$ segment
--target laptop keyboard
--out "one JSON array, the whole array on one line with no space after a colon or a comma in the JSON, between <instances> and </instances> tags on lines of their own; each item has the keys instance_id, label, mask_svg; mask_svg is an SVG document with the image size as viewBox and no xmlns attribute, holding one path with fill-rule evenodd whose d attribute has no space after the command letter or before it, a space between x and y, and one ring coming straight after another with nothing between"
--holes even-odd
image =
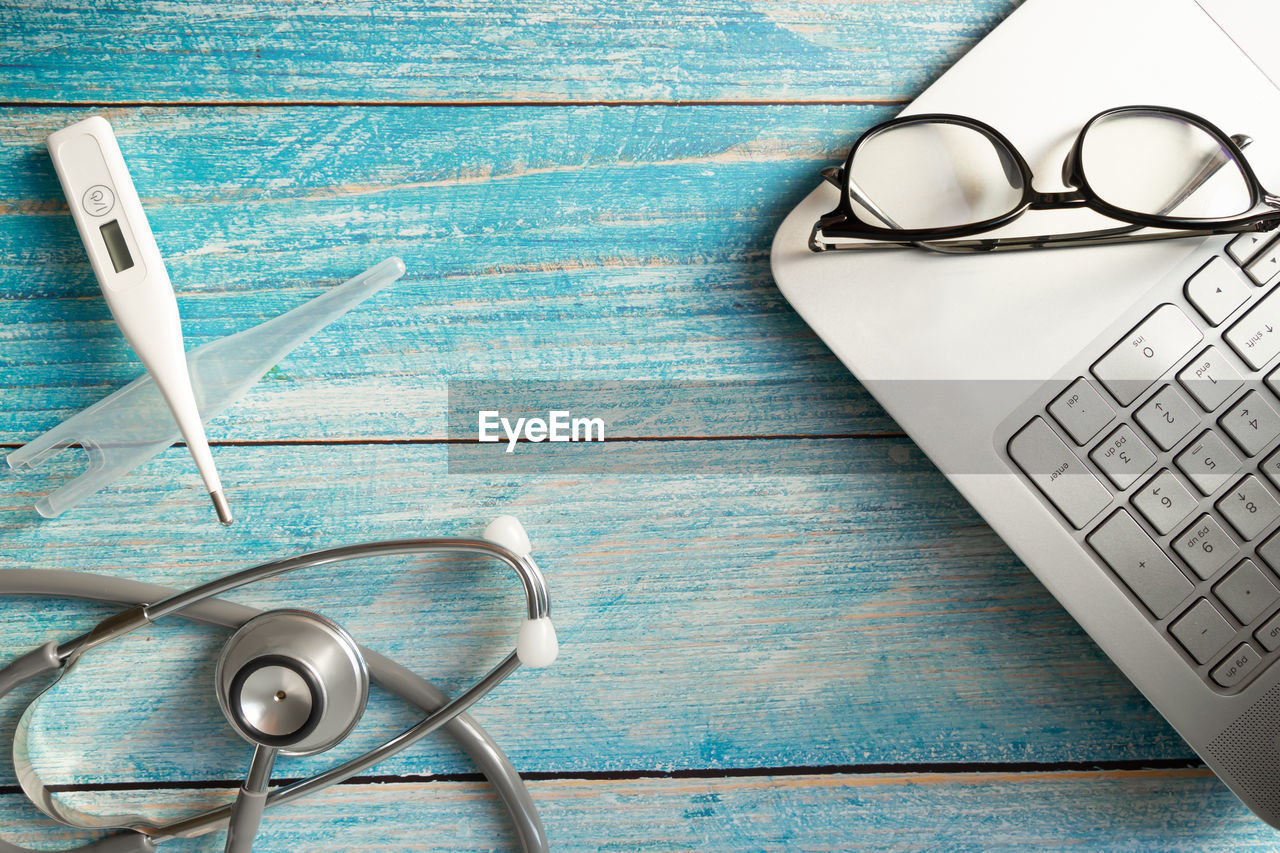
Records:
<instances>
[{"instance_id":1,"label":"laptop keyboard","mask_svg":"<svg viewBox=\"0 0 1280 853\"><path fill-rule=\"evenodd\" d=\"M1089 368L1024 422L1007 444L1008 456L1181 655L1214 690L1235 693L1280 657L1280 367L1275 366L1280 346L1280 236L1254 232L1238 236L1183 283L1180 298L1159 304L1123 337L1100 347Z\"/></svg>"}]
</instances>

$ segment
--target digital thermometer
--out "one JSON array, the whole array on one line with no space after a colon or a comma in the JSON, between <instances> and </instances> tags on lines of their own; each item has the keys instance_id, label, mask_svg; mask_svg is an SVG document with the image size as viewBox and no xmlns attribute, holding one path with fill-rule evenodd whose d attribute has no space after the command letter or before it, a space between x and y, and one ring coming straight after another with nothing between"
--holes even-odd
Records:
<instances>
[{"instance_id":1,"label":"digital thermometer","mask_svg":"<svg viewBox=\"0 0 1280 853\"><path fill-rule=\"evenodd\" d=\"M190 381L176 300L171 282L110 124L98 115L52 133L46 143L80 235L113 318L159 388L194 459L222 524L230 525L232 518L214 465Z\"/></svg>"}]
</instances>

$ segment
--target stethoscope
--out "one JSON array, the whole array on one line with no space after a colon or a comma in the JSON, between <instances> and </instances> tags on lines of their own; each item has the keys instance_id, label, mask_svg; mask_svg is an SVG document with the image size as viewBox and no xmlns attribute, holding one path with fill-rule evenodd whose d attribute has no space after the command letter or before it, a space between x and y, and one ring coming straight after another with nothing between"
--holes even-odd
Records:
<instances>
[{"instance_id":1,"label":"stethoscope","mask_svg":"<svg viewBox=\"0 0 1280 853\"><path fill-rule=\"evenodd\" d=\"M0 669L0 699L34 679L57 673L52 682L26 707L14 736L14 765L22 789L35 806L54 820L77 829L115 830L114 834L71 850L99 853L148 853L164 840L193 837L227 826L226 853L248 853L266 808L282 805L353 777L444 727L492 782L513 820L523 851L547 851L547 843L538 813L519 775L493 740L464 712L523 664L534 667L550 666L559 652L545 580L531 556L529 538L516 518L501 516L485 528L484 539L436 538L387 541L336 548L266 563L176 594L169 588L112 577L73 572L13 570L0 571L0 595L54 596L130 605L130 609L107 618L81 636L60 644L52 640ZM233 729L254 747L247 776L232 804L163 824L132 814L90 815L61 802L36 774L25 748L34 707L87 652L170 615L235 630L221 650L214 676L219 705ZM342 627L315 613L290 608L263 612L216 598L236 588L294 571L366 557L431 553L471 554L495 558L515 571L523 585L528 610L518 632L516 648L465 692L452 699L403 666L359 645ZM424 719L379 746L326 771L269 791L270 775L277 755L314 755L336 746L355 728L364 712L370 681L426 711ZM28 853L27 849L0 840L0 853Z\"/></svg>"}]
</instances>

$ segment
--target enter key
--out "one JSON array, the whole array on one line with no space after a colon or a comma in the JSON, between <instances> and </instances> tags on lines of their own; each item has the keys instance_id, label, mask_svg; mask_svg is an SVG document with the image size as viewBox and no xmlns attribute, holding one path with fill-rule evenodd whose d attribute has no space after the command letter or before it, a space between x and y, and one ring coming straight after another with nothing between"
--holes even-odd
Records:
<instances>
[{"instance_id":1,"label":"enter key","mask_svg":"<svg viewBox=\"0 0 1280 853\"><path fill-rule=\"evenodd\" d=\"M1240 357L1253 369L1260 369L1280 353L1280 299L1276 295L1278 291L1273 291L1225 333L1224 338Z\"/></svg>"}]
</instances>

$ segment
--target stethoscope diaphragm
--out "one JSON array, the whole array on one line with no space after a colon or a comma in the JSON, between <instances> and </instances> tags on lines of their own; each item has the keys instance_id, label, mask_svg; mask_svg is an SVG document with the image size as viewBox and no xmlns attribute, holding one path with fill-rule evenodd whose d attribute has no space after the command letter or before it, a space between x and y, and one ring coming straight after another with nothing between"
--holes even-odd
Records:
<instances>
[{"instance_id":1,"label":"stethoscope diaphragm","mask_svg":"<svg viewBox=\"0 0 1280 853\"><path fill-rule=\"evenodd\" d=\"M355 640L341 627L321 615L303 610L289 609L264 612L241 627L224 645L214 675L219 706L236 733L250 743L278 748L283 755L309 756L327 750L345 738L359 722L367 702L369 687L368 669Z\"/></svg>"}]
</instances>

